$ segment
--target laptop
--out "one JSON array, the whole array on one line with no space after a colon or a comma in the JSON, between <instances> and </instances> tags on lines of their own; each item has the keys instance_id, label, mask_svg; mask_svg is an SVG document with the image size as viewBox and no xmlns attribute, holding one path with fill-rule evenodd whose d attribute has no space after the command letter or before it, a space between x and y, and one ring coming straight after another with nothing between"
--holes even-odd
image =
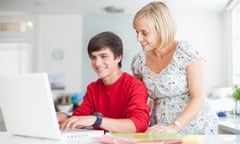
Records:
<instances>
[{"instance_id":1,"label":"laptop","mask_svg":"<svg viewBox=\"0 0 240 144\"><path fill-rule=\"evenodd\" d=\"M91 130L81 129L72 131L62 132L60 131L57 118L53 99L49 81L47 73L26 73L28 74L6 75L0 75L0 106L2 113L5 125L8 132L14 135L20 136L35 137L41 138L62 140L71 137L77 137L84 138L92 136L97 136L104 135L104 131L98 130Z\"/></svg>"},{"instance_id":2,"label":"laptop","mask_svg":"<svg viewBox=\"0 0 240 144\"><path fill-rule=\"evenodd\" d=\"M6 131L5 124L3 118L1 107L0 108L0 133L2 131Z\"/></svg>"}]
</instances>

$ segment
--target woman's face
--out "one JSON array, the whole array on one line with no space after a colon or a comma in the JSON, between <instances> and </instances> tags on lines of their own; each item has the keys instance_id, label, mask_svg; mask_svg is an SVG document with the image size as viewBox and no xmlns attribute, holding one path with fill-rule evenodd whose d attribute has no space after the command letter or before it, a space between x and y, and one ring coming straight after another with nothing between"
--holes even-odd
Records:
<instances>
[{"instance_id":1,"label":"woman's face","mask_svg":"<svg viewBox=\"0 0 240 144\"><path fill-rule=\"evenodd\" d=\"M139 19L136 24L135 27L135 28L137 35L137 41L140 42L141 45L144 51L149 51L155 49L159 47L161 42L159 41L161 41L159 36L158 35L156 31L152 31L148 26L143 19Z\"/></svg>"}]
</instances>

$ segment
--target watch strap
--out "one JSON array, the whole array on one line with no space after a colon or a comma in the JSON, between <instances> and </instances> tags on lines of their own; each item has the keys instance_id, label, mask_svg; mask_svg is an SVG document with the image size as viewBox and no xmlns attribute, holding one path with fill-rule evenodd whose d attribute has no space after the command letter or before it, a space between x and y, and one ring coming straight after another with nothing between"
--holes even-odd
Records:
<instances>
[{"instance_id":1,"label":"watch strap","mask_svg":"<svg viewBox=\"0 0 240 144\"><path fill-rule=\"evenodd\" d=\"M101 125L103 117L102 113L96 112L94 112L93 115L96 116L97 119L96 120L94 124L93 123L93 127L99 127Z\"/></svg>"}]
</instances>

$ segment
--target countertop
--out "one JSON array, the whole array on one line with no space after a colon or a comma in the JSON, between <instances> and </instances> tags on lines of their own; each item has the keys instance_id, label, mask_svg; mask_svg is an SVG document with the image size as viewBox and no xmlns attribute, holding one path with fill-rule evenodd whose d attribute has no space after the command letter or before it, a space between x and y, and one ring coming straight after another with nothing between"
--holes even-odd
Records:
<instances>
[{"instance_id":1,"label":"countertop","mask_svg":"<svg viewBox=\"0 0 240 144\"><path fill-rule=\"evenodd\" d=\"M193 136L189 135L188 138L189 138L187 142L183 142L183 144L240 144L240 135L217 135ZM0 132L0 140L1 144L74 144L68 142L57 140L53 140L41 139L26 137L13 136L6 132ZM82 141L77 143L79 144L88 144L83 142L85 140L80 140ZM100 143L94 143L97 144L102 144Z\"/></svg>"},{"instance_id":2,"label":"countertop","mask_svg":"<svg viewBox=\"0 0 240 144\"><path fill-rule=\"evenodd\" d=\"M240 136L240 117L239 115L235 115L227 114L227 116L219 119L219 134L239 134Z\"/></svg>"}]
</instances>

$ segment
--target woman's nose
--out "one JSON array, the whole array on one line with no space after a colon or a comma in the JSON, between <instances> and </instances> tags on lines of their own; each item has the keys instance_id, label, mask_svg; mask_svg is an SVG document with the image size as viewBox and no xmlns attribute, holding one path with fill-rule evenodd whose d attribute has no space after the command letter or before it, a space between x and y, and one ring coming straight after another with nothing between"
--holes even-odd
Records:
<instances>
[{"instance_id":1,"label":"woman's nose","mask_svg":"<svg viewBox=\"0 0 240 144\"><path fill-rule=\"evenodd\" d=\"M141 34L138 34L137 37L137 41L139 42L143 41L141 40L143 39Z\"/></svg>"}]
</instances>

